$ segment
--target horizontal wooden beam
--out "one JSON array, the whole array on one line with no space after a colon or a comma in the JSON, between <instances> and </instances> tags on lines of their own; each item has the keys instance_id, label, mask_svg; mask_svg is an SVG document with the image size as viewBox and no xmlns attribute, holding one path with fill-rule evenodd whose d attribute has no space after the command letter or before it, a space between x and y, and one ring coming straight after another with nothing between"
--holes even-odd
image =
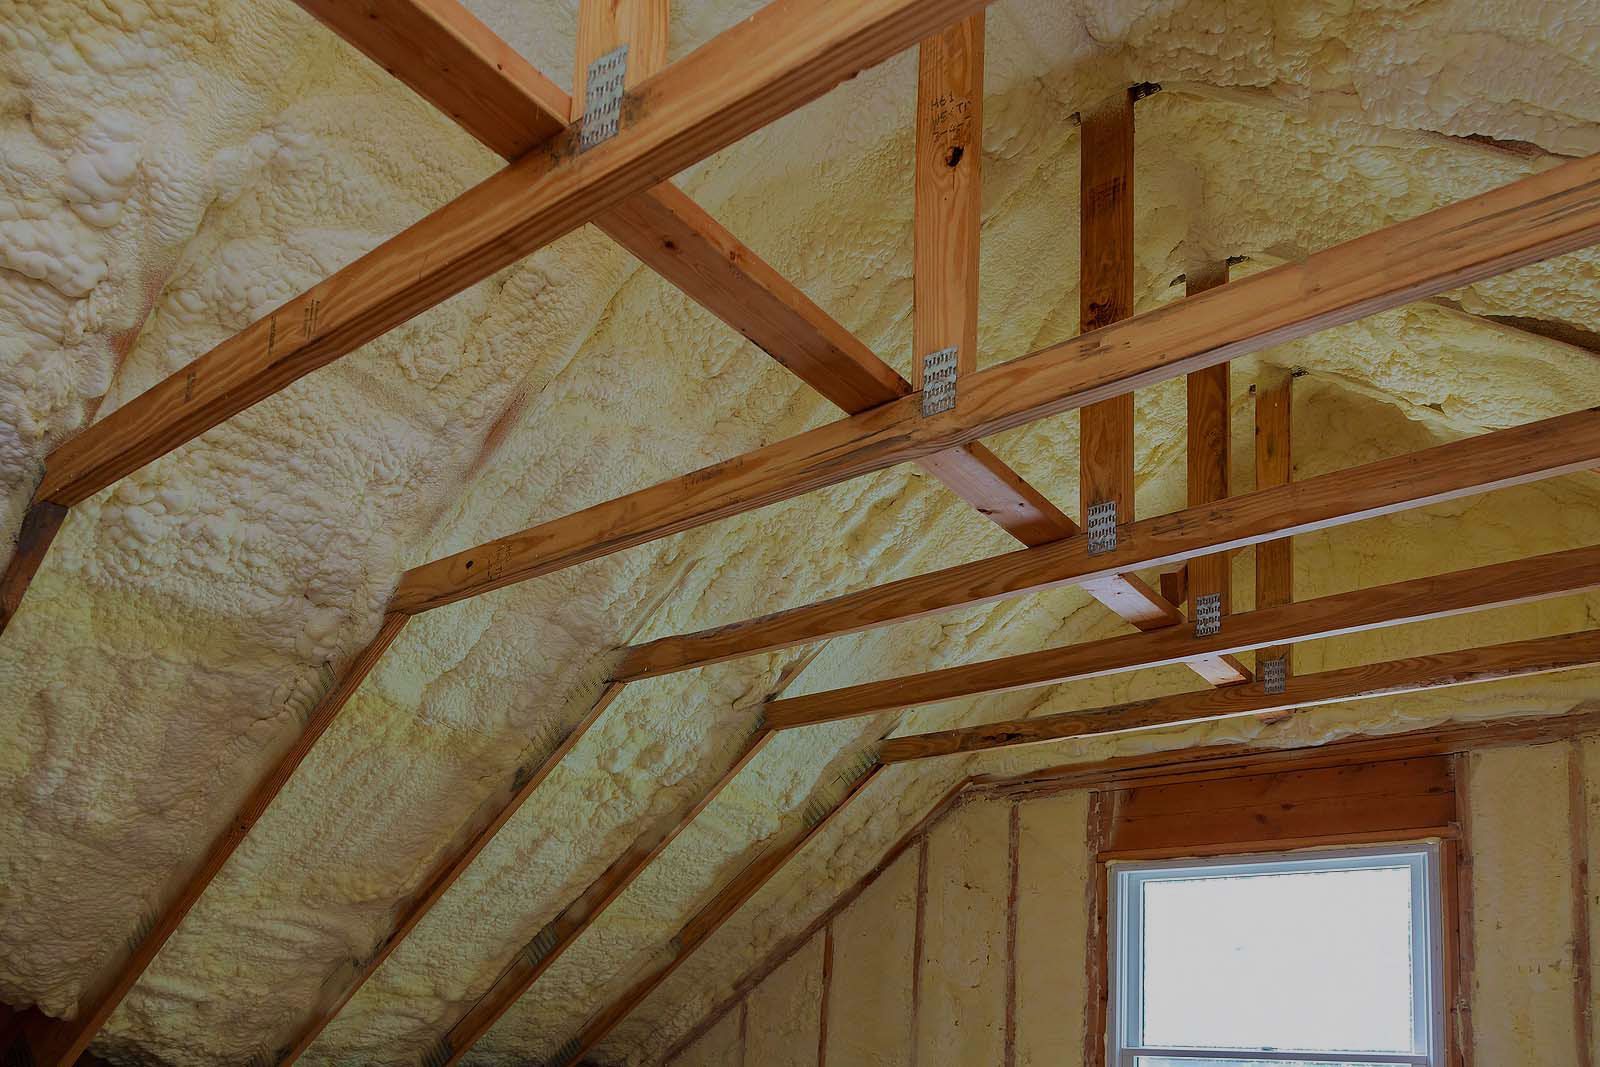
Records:
<instances>
[{"instance_id":1,"label":"horizontal wooden beam","mask_svg":"<svg viewBox=\"0 0 1600 1067\"><path fill-rule=\"evenodd\" d=\"M1075 738L1289 710L1555 672L1600 664L1600 629L1582 632L1351 667L1291 677L1282 693L1267 693L1259 681L1247 685L1172 695L1108 707L894 738L881 745L879 759L886 764L960 753L978 752Z\"/></svg>"},{"instance_id":2,"label":"horizontal wooden beam","mask_svg":"<svg viewBox=\"0 0 1600 1067\"><path fill-rule=\"evenodd\" d=\"M1090 556L1085 537L954 566L766 616L688 634L671 636L630 648L617 667L616 677L633 681L1093 579L1103 574L1161 566L1217 551L1267 542L1292 534L1312 532L1510 486L1584 470L1600 462L1600 409L1591 409L1287 484L1283 484L1139 522L1120 530L1115 550Z\"/></svg>"},{"instance_id":3,"label":"horizontal wooden beam","mask_svg":"<svg viewBox=\"0 0 1600 1067\"><path fill-rule=\"evenodd\" d=\"M1600 585L1600 547L1587 547L1364 589L1228 616L1217 634L1203 637L1187 626L1028 653L775 701L766 705L764 723L779 730L979 695L1001 693L1182 662L1197 655L1242 652L1270 645L1317 639L1433 619L1575 593Z\"/></svg>"},{"instance_id":4,"label":"horizontal wooden beam","mask_svg":"<svg viewBox=\"0 0 1600 1067\"><path fill-rule=\"evenodd\" d=\"M1531 177L1259 274L1120 322L966 378L954 410L923 417L918 396L909 397L602 504L422 565L405 574L391 607L416 613L545 574L950 448L1160 381L1593 243L1600 238L1600 157L1591 157ZM650 84L669 78L676 66Z\"/></svg>"},{"instance_id":5,"label":"horizontal wooden beam","mask_svg":"<svg viewBox=\"0 0 1600 1067\"><path fill-rule=\"evenodd\" d=\"M253 827L410 619L407 615L390 613L385 617L375 638L354 658L329 691L319 700L287 752L268 769L224 828L216 835L198 865L188 872L133 947L131 954L120 962L110 976L96 984L91 993L81 998L75 1018L64 1020L46 1020L26 1034L32 1058L28 1061L38 1067L67 1067L76 1062Z\"/></svg>"},{"instance_id":6,"label":"horizontal wooden beam","mask_svg":"<svg viewBox=\"0 0 1600 1067\"><path fill-rule=\"evenodd\" d=\"M988 0L864 0L843 6L819 0L777 0L625 95L620 133L585 152L580 149L581 123L575 123L497 173L66 441L49 455L32 506L72 506L292 383L562 236L569 231L829 91L832 87L985 5Z\"/></svg>"}]
</instances>

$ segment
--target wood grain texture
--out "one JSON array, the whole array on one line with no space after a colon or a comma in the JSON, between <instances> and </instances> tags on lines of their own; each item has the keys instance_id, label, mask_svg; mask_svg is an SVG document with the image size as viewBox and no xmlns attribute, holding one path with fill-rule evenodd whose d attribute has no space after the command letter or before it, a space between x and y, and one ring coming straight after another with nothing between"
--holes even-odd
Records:
<instances>
[{"instance_id":1,"label":"wood grain texture","mask_svg":"<svg viewBox=\"0 0 1600 1067\"><path fill-rule=\"evenodd\" d=\"M568 96L456 0L296 0L299 6L444 113L483 144L509 161L520 157L560 133L570 120Z\"/></svg>"},{"instance_id":2,"label":"wood grain texture","mask_svg":"<svg viewBox=\"0 0 1600 1067\"><path fill-rule=\"evenodd\" d=\"M1085 711L1003 722L891 739L881 746L880 761L890 763L1239 716L1274 712L1573 669L1600 663L1600 630L1369 664L1289 678L1284 694L1267 694L1259 684L1173 695Z\"/></svg>"},{"instance_id":3,"label":"wood grain texture","mask_svg":"<svg viewBox=\"0 0 1600 1067\"><path fill-rule=\"evenodd\" d=\"M587 1022L575 1040L562 1047L563 1054L550 1062L550 1067L573 1067L640 1003L687 960L697 948L813 839L825 829L882 771L882 765L876 764L853 782L840 801L812 826L764 853L737 874L681 928L672 942L673 953L665 963L642 976L615 1001L604 1008Z\"/></svg>"},{"instance_id":4,"label":"wood grain texture","mask_svg":"<svg viewBox=\"0 0 1600 1067\"><path fill-rule=\"evenodd\" d=\"M1125 91L1083 115L1080 131L1081 246L1080 251L1080 327L1086 334L1127 318L1133 313L1134 249L1134 111L1132 94ZM1084 524L1090 504L1115 501L1119 524L1134 521L1134 411L1131 391L1085 406L1080 413L1080 497Z\"/></svg>"},{"instance_id":5,"label":"wood grain texture","mask_svg":"<svg viewBox=\"0 0 1600 1067\"><path fill-rule=\"evenodd\" d=\"M1187 503L1192 507L1224 499L1230 495L1231 446L1230 363L1224 362L1188 374L1186 382L1187 410ZM1219 594L1225 616L1231 609L1231 576L1228 553L1216 553L1188 561L1186 576L1189 618L1196 618L1196 599L1209 594ZM1227 283L1227 264L1218 263L1205 270L1191 269L1186 276L1186 292L1190 297Z\"/></svg>"},{"instance_id":6,"label":"wood grain texture","mask_svg":"<svg viewBox=\"0 0 1600 1067\"><path fill-rule=\"evenodd\" d=\"M1293 374L1284 369L1262 363L1255 393L1255 454L1256 484L1259 489L1288 484L1292 477L1292 444L1291 427ZM1292 603L1294 596L1293 538L1285 537L1262 542L1255 547L1256 584L1255 603L1258 608ZM1292 673L1293 650L1286 646L1270 646L1257 651L1257 664L1267 659L1282 658L1286 674Z\"/></svg>"},{"instance_id":7,"label":"wood grain texture","mask_svg":"<svg viewBox=\"0 0 1600 1067\"><path fill-rule=\"evenodd\" d=\"M485 799L466 828L461 846L442 857L419 887L397 905L398 920L372 953L354 962L353 973L347 982L314 1010L312 1019L286 1043L286 1050L277 1061L277 1067L286 1067L300 1058L363 985L376 972L480 854L486 846L588 732L626 687L623 683L609 683L591 709L547 756L535 765L519 771L506 794L497 794Z\"/></svg>"},{"instance_id":8,"label":"wood grain texture","mask_svg":"<svg viewBox=\"0 0 1600 1067\"><path fill-rule=\"evenodd\" d=\"M1090 557L1083 537L943 569L769 615L688 634L670 636L629 649L617 668L618 679L644 678L958 609L1123 571L1154 567L1298 533L1310 532L1536 480L1584 470L1600 461L1600 408L1562 416L1227 499L1209 505L1140 521L1120 532L1117 550Z\"/></svg>"},{"instance_id":9,"label":"wood grain texture","mask_svg":"<svg viewBox=\"0 0 1600 1067\"><path fill-rule=\"evenodd\" d=\"M409 612L427 610L925 456L1420 298L1593 243L1600 237L1600 156L1564 165L1195 297L1140 315L967 377L954 410L923 418L916 397L908 397L619 498L414 568L406 574L391 606ZM607 161L605 187L618 189L633 139L620 137L580 158ZM649 82L638 94L644 115L671 100L686 60ZM853 18L845 21L875 41L884 39ZM557 198L562 204L602 197L594 194ZM836 26L827 39L854 42ZM579 163L586 177L603 168ZM674 118L699 108L671 108ZM662 85L659 101L648 89Z\"/></svg>"},{"instance_id":10,"label":"wood grain texture","mask_svg":"<svg viewBox=\"0 0 1600 1067\"><path fill-rule=\"evenodd\" d=\"M1427 834L1454 822L1456 815L1454 788L1449 757L1439 755L1326 768L1281 770L1225 780L1128 787L1110 792L1113 820L1105 851L1125 856L1188 855L1213 847L1249 844L1254 851L1277 844L1286 847L1310 840L1368 840L1377 835Z\"/></svg>"},{"instance_id":11,"label":"wood grain texture","mask_svg":"<svg viewBox=\"0 0 1600 1067\"><path fill-rule=\"evenodd\" d=\"M265 397L549 243L602 212L825 93L835 85L983 6L984 0L865 0L842 6L815 0L776 0L628 94L620 134L580 155L573 126L131 401L50 453L37 499L70 506Z\"/></svg>"},{"instance_id":12,"label":"wood grain texture","mask_svg":"<svg viewBox=\"0 0 1600 1067\"><path fill-rule=\"evenodd\" d=\"M1039 651L774 701L766 706L765 722L778 730L979 695L1006 692L1180 662L1201 654L1242 652L1268 645L1324 638L1555 597L1600 585L1600 547L1588 547L1354 591L1227 617L1219 634L1197 637L1190 628L1176 628Z\"/></svg>"},{"instance_id":13,"label":"wood grain texture","mask_svg":"<svg viewBox=\"0 0 1600 1067\"><path fill-rule=\"evenodd\" d=\"M0 579L0 635L4 632L20 607L27 589L65 521L69 508L46 501L31 503L24 514L11 557Z\"/></svg>"},{"instance_id":14,"label":"wood grain texture","mask_svg":"<svg viewBox=\"0 0 1600 1067\"><path fill-rule=\"evenodd\" d=\"M27 1035L36 1066L70 1067L83 1052L256 823L410 619L405 614L387 614L373 640L353 658L333 686L314 707L292 745L264 774L225 827L219 832L196 867L185 874L130 955L80 1001L77 1018L69 1020L49 1020Z\"/></svg>"},{"instance_id":15,"label":"wood grain texture","mask_svg":"<svg viewBox=\"0 0 1600 1067\"><path fill-rule=\"evenodd\" d=\"M915 125L914 192L913 388L922 390L922 358L947 347L958 348L958 378L976 371L983 147L984 15L980 12L920 42Z\"/></svg>"},{"instance_id":16,"label":"wood grain texture","mask_svg":"<svg viewBox=\"0 0 1600 1067\"><path fill-rule=\"evenodd\" d=\"M624 81L625 89L632 90L667 66L670 11L669 0L581 0L577 13L576 58L569 121L578 122L584 114L588 67L597 59L624 43L629 47Z\"/></svg>"}]
</instances>

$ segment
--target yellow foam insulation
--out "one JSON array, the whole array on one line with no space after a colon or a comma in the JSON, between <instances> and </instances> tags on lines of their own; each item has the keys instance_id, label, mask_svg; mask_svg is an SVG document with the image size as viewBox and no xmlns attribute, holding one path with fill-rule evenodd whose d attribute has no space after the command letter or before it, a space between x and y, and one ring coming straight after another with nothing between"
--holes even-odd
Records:
<instances>
[{"instance_id":1,"label":"yellow foam insulation","mask_svg":"<svg viewBox=\"0 0 1600 1067\"><path fill-rule=\"evenodd\" d=\"M235 418L74 509L0 651L0 1001L63 1016L114 965L376 624L403 568L699 467L836 417L807 387L591 230L580 230ZM13 533L49 449L496 169L499 160L285 0L0 0L0 494ZM1136 294L1141 309L1177 298L1188 265L1238 255L1255 271L1600 148L1600 6L1568 0L1001 0L989 12L980 362L1007 360L1077 331L1077 135L1071 115L1132 81L1168 86L1138 106ZM422 880L479 804L548 752L594 703L615 645L745 617L1004 550L1013 543L917 470L896 469L435 612L410 625L112 1018L93 1048L116 1063L218 1064L271 1055L390 930L395 904ZM632 685L320 1039L306 1063L415 1064L548 921L642 833L676 819L744 750L760 702L802 649ZM1600 403L1600 375L1581 332L1600 330L1600 260L1586 251L1261 355L1307 372L1296 385L1297 477ZM706 208L903 373L910 360L913 54L894 59L679 177ZM802 831L806 805L835 798L856 757L884 733L1090 705L1198 683L1168 670L795 732L758 757L474 1050L472 1063L518 1063L547 1055L665 954L676 929L744 864ZM1593 672L1317 711L1268 729L1251 720L887 771L600 1045L598 1063L653 1063L770 951L798 934L965 774L1252 736L1299 742L1465 715L1562 712L1597 694ZM1600 475L1586 474L1307 538L1296 560L1302 597L1596 541ZM1124 632L1083 594L1066 590L830 642L790 693ZM1595 625L1596 602L1580 597L1307 649L1299 668ZM1138 508L1148 515L1183 503L1183 387L1173 382L1138 394ZM573 0L468 0L489 24L564 85L572 72ZM1002 434L990 444L1069 512L1077 496L1075 416ZM679 0L671 25L676 58L755 9L753 0ZM1235 363L1236 488L1248 489L1250 359ZM1249 553L1240 554L1236 597L1249 604ZM1577 329L1556 341L1510 322Z\"/></svg>"}]
</instances>

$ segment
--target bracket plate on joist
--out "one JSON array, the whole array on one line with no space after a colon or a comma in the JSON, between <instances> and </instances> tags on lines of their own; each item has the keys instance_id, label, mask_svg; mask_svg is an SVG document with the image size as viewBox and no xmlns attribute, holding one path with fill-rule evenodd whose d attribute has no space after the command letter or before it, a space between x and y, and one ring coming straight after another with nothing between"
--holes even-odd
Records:
<instances>
[{"instance_id":1,"label":"bracket plate on joist","mask_svg":"<svg viewBox=\"0 0 1600 1067\"><path fill-rule=\"evenodd\" d=\"M1259 671L1265 692L1269 694L1282 694L1286 691L1287 671L1286 660L1282 657L1263 660L1259 666Z\"/></svg>"},{"instance_id":2,"label":"bracket plate on joist","mask_svg":"<svg viewBox=\"0 0 1600 1067\"><path fill-rule=\"evenodd\" d=\"M1209 593L1197 597L1195 601L1194 636L1199 637L1215 636L1222 629L1221 593Z\"/></svg>"},{"instance_id":3,"label":"bracket plate on joist","mask_svg":"<svg viewBox=\"0 0 1600 1067\"><path fill-rule=\"evenodd\" d=\"M956 403L958 347L952 346L928 354L923 357L923 386L921 396L921 415L926 417L953 409Z\"/></svg>"},{"instance_id":4,"label":"bracket plate on joist","mask_svg":"<svg viewBox=\"0 0 1600 1067\"><path fill-rule=\"evenodd\" d=\"M624 43L594 60L588 67L585 88L585 103L580 140L580 152L588 150L615 136L619 128L622 99L624 95L627 64L628 45Z\"/></svg>"},{"instance_id":5,"label":"bracket plate on joist","mask_svg":"<svg viewBox=\"0 0 1600 1067\"><path fill-rule=\"evenodd\" d=\"M1087 510L1087 551L1090 556L1106 553L1117 548L1117 504L1115 500L1091 503Z\"/></svg>"}]
</instances>

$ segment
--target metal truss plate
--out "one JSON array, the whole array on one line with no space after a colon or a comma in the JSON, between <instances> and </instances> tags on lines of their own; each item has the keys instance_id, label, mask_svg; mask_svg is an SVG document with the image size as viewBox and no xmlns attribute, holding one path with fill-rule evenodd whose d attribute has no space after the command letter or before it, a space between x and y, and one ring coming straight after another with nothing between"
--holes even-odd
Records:
<instances>
[{"instance_id":1,"label":"metal truss plate","mask_svg":"<svg viewBox=\"0 0 1600 1067\"><path fill-rule=\"evenodd\" d=\"M1282 657L1263 660L1259 666L1259 671L1265 692L1269 694L1282 694L1286 691L1287 671L1286 660Z\"/></svg>"},{"instance_id":2,"label":"metal truss plate","mask_svg":"<svg viewBox=\"0 0 1600 1067\"><path fill-rule=\"evenodd\" d=\"M1090 503L1087 512L1088 555L1097 555L1114 550L1117 546L1117 505L1115 500Z\"/></svg>"},{"instance_id":3,"label":"metal truss plate","mask_svg":"<svg viewBox=\"0 0 1600 1067\"><path fill-rule=\"evenodd\" d=\"M1194 633L1196 637L1209 637L1220 633L1222 626L1221 599L1220 593L1211 593L1196 597L1195 604Z\"/></svg>"},{"instance_id":4,"label":"metal truss plate","mask_svg":"<svg viewBox=\"0 0 1600 1067\"><path fill-rule=\"evenodd\" d=\"M628 45L623 44L595 59L588 67L585 92L585 106L580 137L580 151L586 151L613 137L618 132L622 100L624 95Z\"/></svg>"},{"instance_id":5,"label":"metal truss plate","mask_svg":"<svg viewBox=\"0 0 1600 1067\"><path fill-rule=\"evenodd\" d=\"M921 414L926 417L953 409L956 403L958 348L951 346L923 356L923 387L921 395Z\"/></svg>"}]
</instances>

